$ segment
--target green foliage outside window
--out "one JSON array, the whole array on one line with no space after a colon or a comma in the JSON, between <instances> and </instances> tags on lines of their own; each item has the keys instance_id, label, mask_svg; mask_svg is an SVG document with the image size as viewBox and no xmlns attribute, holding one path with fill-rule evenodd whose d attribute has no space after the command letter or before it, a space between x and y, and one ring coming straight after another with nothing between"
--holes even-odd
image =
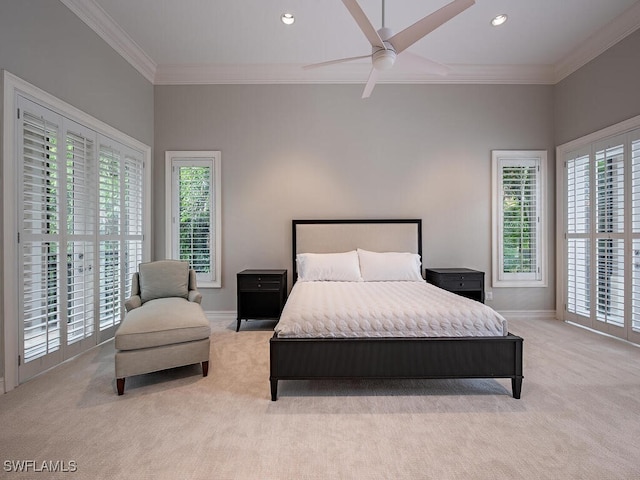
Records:
<instances>
[{"instance_id":1,"label":"green foliage outside window","mask_svg":"<svg viewBox=\"0 0 640 480\"><path fill-rule=\"evenodd\" d=\"M211 181L211 168L207 166L184 166L179 168L179 252L181 260L188 261L197 273L207 273L211 271L210 225L211 215L211 193L210 189Z\"/></svg>"},{"instance_id":2,"label":"green foliage outside window","mask_svg":"<svg viewBox=\"0 0 640 480\"><path fill-rule=\"evenodd\" d=\"M503 256L504 260L503 271L507 273L525 273L536 272L536 257L535 253L536 239L536 183L536 167L510 167L503 170Z\"/></svg>"}]
</instances>

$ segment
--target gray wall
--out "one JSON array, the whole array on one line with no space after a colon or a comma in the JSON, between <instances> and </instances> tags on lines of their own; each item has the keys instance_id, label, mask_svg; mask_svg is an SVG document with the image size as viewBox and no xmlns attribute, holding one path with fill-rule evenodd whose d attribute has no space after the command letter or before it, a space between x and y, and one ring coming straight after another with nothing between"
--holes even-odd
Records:
<instances>
[{"instance_id":1,"label":"gray wall","mask_svg":"<svg viewBox=\"0 0 640 480\"><path fill-rule=\"evenodd\" d=\"M155 258L164 258L164 151L169 150L222 150L223 289L204 289L204 310L225 311L236 309L235 273L245 268L291 268L290 221L294 218L420 217L424 223L424 265L434 267L463 266L486 271L488 286L491 280L491 149L545 149L549 151L548 192L548 232L550 284L548 288L494 289L493 307L505 310L554 310L554 175L553 86L402 85L378 85L368 100L360 99L362 85L200 85L196 86L155 86L155 156L154 160L155 224Z\"/></svg>"},{"instance_id":2,"label":"gray wall","mask_svg":"<svg viewBox=\"0 0 640 480\"><path fill-rule=\"evenodd\" d=\"M639 29L578 70L555 86L555 108L556 144L560 145L628 119L640 114L640 29Z\"/></svg>"},{"instance_id":3,"label":"gray wall","mask_svg":"<svg viewBox=\"0 0 640 480\"><path fill-rule=\"evenodd\" d=\"M153 146L153 86L127 62L63 4L57 0L0 0L0 67L146 144Z\"/></svg>"},{"instance_id":4,"label":"gray wall","mask_svg":"<svg viewBox=\"0 0 640 480\"><path fill-rule=\"evenodd\" d=\"M0 67L129 135L148 145L153 145L153 86L58 0L0 0ZM4 371L4 357L3 320L0 316L0 378Z\"/></svg>"}]
</instances>

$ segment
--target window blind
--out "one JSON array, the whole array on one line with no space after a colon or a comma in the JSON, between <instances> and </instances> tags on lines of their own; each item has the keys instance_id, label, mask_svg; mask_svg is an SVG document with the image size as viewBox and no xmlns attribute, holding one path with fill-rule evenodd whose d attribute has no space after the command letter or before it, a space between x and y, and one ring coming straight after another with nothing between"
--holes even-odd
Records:
<instances>
[{"instance_id":1,"label":"window blind","mask_svg":"<svg viewBox=\"0 0 640 480\"><path fill-rule=\"evenodd\" d=\"M584 316L589 316L591 307L590 256L590 210L589 206L590 176L590 163L588 154L582 154L568 160L566 168L567 224L567 310L572 313Z\"/></svg>"},{"instance_id":2,"label":"window blind","mask_svg":"<svg viewBox=\"0 0 640 480\"><path fill-rule=\"evenodd\" d=\"M22 301L22 323L21 334L23 345L24 363L29 362L59 349L61 324L60 271L61 258L60 249L61 214L60 195L60 170L58 150L59 127L57 123L37 114L26 111L22 113L22 229L21 233L23 290Z\"/></svg>"},{"instance_id":3,"label":"window blind","mask_svg":"<svg viewBox=\"0 0 640 480\"><path fill-rule=\"evenodd\" d=\"M624 144L612 142L605 147L596 150L594 158L595 177L596 231L596 256L597 260L596 269L597 304L596 317L599 321L620 325L624 325L624 238L618 238L611 235L624 233L625 220L624 215L625 208L624 199Z\"/></svg>"},{"instance_id":4,"label":"window blind","mask_svg":"<svg viewBox=\"0 0 640 480\"><path fill-rule=\"evenodd\" d=\"M499 182L499 206L498 213L500 222L499 279L504 280L540 280L542 276L540 266L540 179L539 160L531 158L502 158L498 160Z\"/></svg>"},{"instance_id":5,"label":"window blind","mask_svg":"<svg viewBox=\"0 0 640 480\"><path fill-rule=\"evenodd\" d=\"M211 239L213 224L211 202L212 166L198 161L195 165L177 165L177 184L179 200L178 220L178 259L187 261L200 277L211 280L211 268L214 253L211 247Z\"/></svg>"},{"instance_id":6,"label":"window blind","mask_svg":"<svg viewBox=\"0 0 640 480\"><path fill-rule=\"evenodd\" d=\"M5 214L16 219L16 229L5 232L5 242L16 263L5 265L5 285L14 301L7 309L11 314L6 325L9 337L18 339L16 356L9 360L10 385L14 386L112 336L123 313L124 292L128 277L142 260L144 242L143 233L149 225L145 215L146 177L143 161L146 151L142 145L80 112L54 98L23 84L18 88L10 76L4 75L13 94L5 107L14 109L13 126L16 134L6 139L15 155L3 161L12 186L3 192ZM111 138L100 134L90 124L113 134ZM123 256L128 259L130 266L124 268ZM21 280L6 283L11 276ZM29 99L22 89L28 90Z\"/></svg>"},{"instance_id":7,"label":"window blind","mask_svg":"<svg viewBox=\"0 0 640 480\"><path fill-rule=\"evenodd\" d=\"M130 297L132 274L137 271L139 263L143 260L143 196L144 192L143 185L143 162L141 157L130 152L126 152L124 158L124 243L125 265L125 295Z\"/></svg>"},{"instance_id":8,"label":"window blind","mask_svg":"<svg viewBox=\"0 0 640 480\"><path fill-rule=\"evenodd\" d=\"M632 318L631 327L633 331L640 332L640 132L636 132L630 143L631 165L631 182L632 210L631 214L632 244L631 272L632 290Z\"/></svg>"},{"instance_id":9,"label":"window blind","mask_svg":"<svg viewBox=\"0 0 640 480\"><path fill-rule=\"evenodd\" d=\"M537 236L537 165L504 165L502 169L503 237L503 273L537 273L537 266L536 240Z\"/></svg>"},{"instance_id":10,"label":"window blind","mask_svg":"<svg viewBox=\"0 0 640 480\"><path fill-rule=\"evenodd\" d=\"M67 239L66 243L67 311L67 340L69 344L91 337L94 332L94 290L95 220L95 144L93 132L86 132L79 126L73 124L73 130L67 130L65 146L66 190L66 213Z\"/></svg>"},{"instance_id":11,"label":"window blind","mask_svg":"<svg viewBox=\"0 0 640 480\"><path fill-rule=\"evenodd\" d=\"M100 331L116 326L120 321L121 311L122 280L121 275L121 243L118 237L121 230L121 155L119 151L101 141L98 148L99 156L99 173L98 177L99 191L99 260L100 264L99 287L100 294L99 303Z\"/></svg>"}]
</instances>

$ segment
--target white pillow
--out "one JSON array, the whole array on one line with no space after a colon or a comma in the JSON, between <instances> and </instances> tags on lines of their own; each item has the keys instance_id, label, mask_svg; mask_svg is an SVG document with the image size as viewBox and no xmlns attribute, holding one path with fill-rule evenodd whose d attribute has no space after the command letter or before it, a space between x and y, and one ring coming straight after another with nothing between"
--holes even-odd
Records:
<instances>
[{"instance_id":1,"label":"white pillow","mask_svg":"<svg viewBox=\"0 0 640 480\"><path fill-rule=\"evenodd\" d=\"M420 255L406 252L374 252L358 249L357 251L359 259L361 273L363 281L424 281L421 274L421 270Z\"/></svg>"},{"instance_id":2,"label":"white pillow","mask_svg":"<svg viewBox=\"0 0 640 480\"><path fill-rule=\"evenodd\" d=\"M362 281L361 277L357 252L354 250L349 252L320 254L314 253L301 253L296 256L298 276L298 281Z\"/></svg>"}]
</instances>

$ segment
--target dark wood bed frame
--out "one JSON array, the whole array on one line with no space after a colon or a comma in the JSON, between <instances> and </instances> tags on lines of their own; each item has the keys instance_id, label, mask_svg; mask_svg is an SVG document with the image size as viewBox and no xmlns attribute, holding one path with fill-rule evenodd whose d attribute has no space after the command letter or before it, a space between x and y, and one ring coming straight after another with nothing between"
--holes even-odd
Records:
<instances>
[{"instance_id":1,"label":"dark wood bed frame","mask_svg":"<svg viewBox=\"0 0 640 480\"><path fill-rule=\"evenodd\" d=\"M272 401L277 400L278 380L337 379L442 379L471 378L511 378L513 398L520 399L523 376L522 368L523 339L510 333L505 336L493 337L363 338L321 338L317 339L279 338L275 334L270 340L270 380ZM422 256L422 223L420 219L386 219L380 220L292 220L293 262L293 283L296 279L297 227L301 225L316 224L330 225L345 224L414 224L417 229L417 252Z\"/></svg>"}]
</instances>

